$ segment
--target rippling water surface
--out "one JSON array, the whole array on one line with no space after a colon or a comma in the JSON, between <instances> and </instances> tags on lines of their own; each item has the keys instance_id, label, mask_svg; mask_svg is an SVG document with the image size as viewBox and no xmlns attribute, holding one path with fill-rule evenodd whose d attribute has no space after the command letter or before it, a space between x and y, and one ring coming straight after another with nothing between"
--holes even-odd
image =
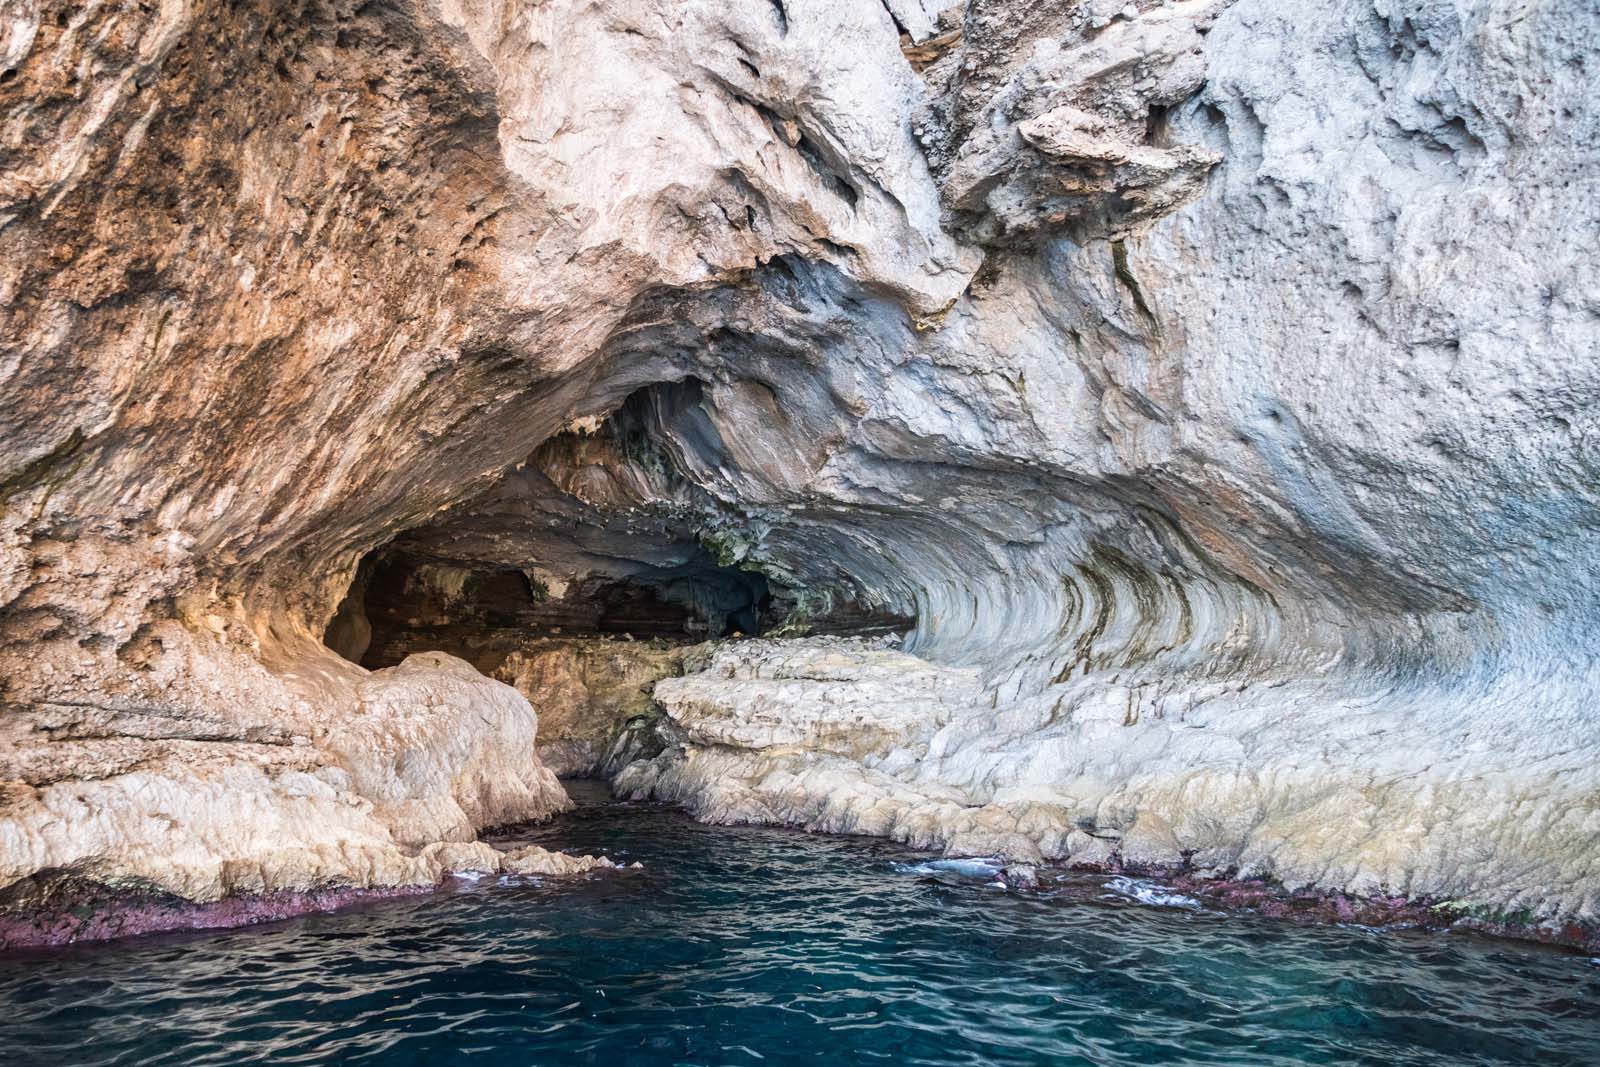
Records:
<instances>
[{"instance_id":1,"label":"rippling water surface","mask_svg":"<svg viewBox=\"0 0 1600 1067\"><path fill-rule=\"evenodd\" d=\"M882 843L774 830L703 827L659 806L605 803L603 791L579 790L586 807L518 839L644 861L647 870L565 886L494 884L237 931L157 937L0 959L0 1062L22 1065L477 1064L1041 1063L1115 1065L1439 1064L1600 1065L1600 965L1580 955L1466 937L1316 928L1204 912L1138 883L1105 879L1104 899L1087 902L1018 897L994 886L983 865L943 866Z\"/></svg>"}]
</instances>

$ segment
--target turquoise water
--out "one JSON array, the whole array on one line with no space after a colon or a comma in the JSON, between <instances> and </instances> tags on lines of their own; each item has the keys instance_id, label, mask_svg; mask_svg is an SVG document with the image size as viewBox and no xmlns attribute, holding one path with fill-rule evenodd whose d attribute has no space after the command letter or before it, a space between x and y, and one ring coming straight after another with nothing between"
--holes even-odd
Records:
<instances>
[{"instance_id":1,"label":"turquoise water","mask_svg":"<svg viewBox=\"0 0 1600 1067\"><path fill-rule=\"evenodd\" d=\"M1319 928L1208 913L1137 883L1099 878L1086 899L1020 897L996 887L981 865L952 871L885 843L774 830L702 827L661 806L609 803L589 789L581 810L517 839L644 860L647 870L565 886L480 884L455 892L234 931L164 936L0 959L0 1063L23 1065L429 1065L889 1063L893 1064L1340 1065L1600 1064L1600 966L1580 955L1469 937Z\"/></svg>"}]
</instances>

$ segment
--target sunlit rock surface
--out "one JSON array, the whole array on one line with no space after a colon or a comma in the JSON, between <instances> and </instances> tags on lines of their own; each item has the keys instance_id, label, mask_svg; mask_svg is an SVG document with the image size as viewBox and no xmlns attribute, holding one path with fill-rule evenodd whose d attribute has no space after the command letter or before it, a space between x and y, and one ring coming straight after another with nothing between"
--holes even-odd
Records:
<instances>
[{"instance_id":1,"label":"sunlit rock surface","mask_svg":"<svg viewBox=\"0 0 1600 1067\"><path fill-rule=\"evenodd\" d=\"M678 605L702 637L908 630L906 640L732 641L700 672L656 686L666 747L621 772L629 788L677 797L708 818L794 822L1029 858L1186 864L1323 887L1444 898L1545 918L1600 919L1600 753L1595 730L1600 300L1593 9L1502 0L1030 4L794 1L330 3L0 4L0 688L6 740L0 870L13 887L56 876L155 882L192 898L313 884L390 885L438 876L418 850L560 806L525 700L443 655L368 674L363 561L396 550L438 572L523 574L535 600L580 619L585 597Z\"/></svg>"},{"instance_id":2,"label":"sunlit rock surface","mask_svg":"<svg viewBox=\"0 0 1600 1067\"><path fill-rule=\"evenodd\" d=\"M66 877L207 902L238 892L304 891L340 882L357 886L433 884L445 868L424 847L435 842L472 841L479 829L543 818L569 805L559 781L531 755L538 719L518 692L441 653L428 653L360 679L353 704L321 703L298 724L251 724L151 708L90 708L48 703L8 710L3 768L7 780L1 880L25 901L46 887L28 879Z\"/></svg>"}]
</instances>

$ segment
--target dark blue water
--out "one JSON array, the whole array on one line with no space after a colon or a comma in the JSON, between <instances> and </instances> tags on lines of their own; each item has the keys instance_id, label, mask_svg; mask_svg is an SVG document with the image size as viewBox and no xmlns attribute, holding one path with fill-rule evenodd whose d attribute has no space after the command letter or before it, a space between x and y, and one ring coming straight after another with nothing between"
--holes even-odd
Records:
<instances>
[{"instance_id":1,"label":"dark blue water","mask_svg":"<svg viewBox=\"0 0 1600 1067\"><path fill-rule=\"evenodd\" d=\"M1155 1065L1600 1065L1600 965L1578 955L1468 937L1318 928L1134 902L1142 887L1108 880L1098 900L1037 899L1009 894L984 877L918 868L918 858L884 843L771 830L703 827L658 806L602 804L591 791L587 807L523 838L645 861L646 872L563 885L493 885L229 932L158 937L0 960L0 1062L33 1067L107 1065L367 1064L420 1065L913 1063Z\"/></svg>"}]
</instances>

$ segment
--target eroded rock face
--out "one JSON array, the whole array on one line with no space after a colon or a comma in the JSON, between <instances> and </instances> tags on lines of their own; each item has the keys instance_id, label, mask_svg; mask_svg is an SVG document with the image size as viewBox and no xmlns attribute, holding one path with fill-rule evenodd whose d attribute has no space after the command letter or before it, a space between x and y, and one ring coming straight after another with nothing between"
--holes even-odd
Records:
<instances>
[{"instance_id":1,"label":"eroded rock face","mask_svg":"<svg viewBox=\"0 0 1600 1067\"><path fill-rule=\"evenodd\" d=\"M945 201L962 236L989 245L1026 243L1065 233L1076 241L1126 235L1199 195L1219 155L1204 144L1175 142L1168 110L1193 100L1207 81L1204 37L1229 0L1185 0L1174 2L1119 5L975 5L959 46L933 64L926 74L937 92L917 128L938 174Z\"/></svg>"},{"instance_id":2,"label":"eroded rock face","mask_svg":"<svg viewBox=\"0 0 1600 1067\"><path fill-rule=\"evenodd\" d=\"M303 893L333 887L433 885L449 867L434 843L472 842L480 829L542 819L570 805L564 789L533 752L538 717L518 692L441 653L426 653L360 679L354 704L321 703L299 724L255 725L183 715L161 708L86 708L51 704L7 708L3 776L7 783L0 888L15 907L52 895L63 879L208 904L231 894Z\"/></svg>"},{"instance_id":3,"label":"eroded rock face","mask_svg":"<svg viewBox=\"0 0 1600 1067\"><path fill-rule=\"evenodd\" d=\"M1497 5L1337 5L1309 18L1237 2L1204 31L1205 88L1163 118L1168 138L1222 154L1199 199L1121 238L1052 242L1036 254L995 255L951 314L910 343L929 360L884 373L849 444L817 476L865 510L893 496L902 510L873 531L902 571L923 575L911 650L953 667L981 667L986 698L949 711L934 741L906 743L917 765L883 776L868 760L725 741L718 726L762 710L750 682L684 679L697 695L671 711L689 736L678 763L652 763L648 786L725 820L774 818L824 828L888 833L961 851L1177 864L1269 874L1287 882L1472 900L1494 909L1595 918L1594 732L1581 694L1592 687L1593 513L1591 432L1596 280L1588 265L1545 255L1597 221L1566 190L1596 185L1580 146L1595 137L1594 93L1576 82L1578 14L1547 12L1527 24ZM766 534L787 559L804 552L799 535ZM1055 44L1017 60L1047 69ZM1027 84L977 68L979 84ZM861 664L860 686L889 678Z\"/></svg>"},{"instance_id":4,"label":"eroded rock face","mask_svg":"<svg viewBox=\"0 0 1600 1067\"><path fill-rule=\"evenodd\" d=\"M679 743L623 772L629 787L682 798L708 817L768 819L1032 857L1192 863L1322 886L1458 899L1551 917L1600 918L1595 691L1599 288L1593 11L1486 0L1339 0L1306 11L1260 0L1050 4L765 0L685 7L668 1L331 3L12 4L0 7L0 687L9 741L0 858L14 881L59 868L147 878L176 794L226 796L171 885L194 896L277 883L277 841L358 843L321 876L374 886L419 877L415 849L560 804L515 694L439 658L372 675L346 658L364 639L355 617L329 629L365 555L393 542L431 567L522 572L563 591L603 581L695 582L711 565L753 570L786 604L784 633L914 619L901 645L734 643L704 672L657 686ZM267 838L227 835L247 807Z\"/></svg>"},{"instance_id":5,"label":"eroded rock face","mask_svg":"<svg viewBox=\"0 0 1600 1067\"><path fill-rule=\"evenodd\" d=\"M563 775L591 775L601 770L605 756L629 721L654 712L653 689L659 680L682 672L684 649L636 642L579 640L524 645L507 656L497 674L542 708L539 752L542 762Z\"/></svg>"}]
</instances>

